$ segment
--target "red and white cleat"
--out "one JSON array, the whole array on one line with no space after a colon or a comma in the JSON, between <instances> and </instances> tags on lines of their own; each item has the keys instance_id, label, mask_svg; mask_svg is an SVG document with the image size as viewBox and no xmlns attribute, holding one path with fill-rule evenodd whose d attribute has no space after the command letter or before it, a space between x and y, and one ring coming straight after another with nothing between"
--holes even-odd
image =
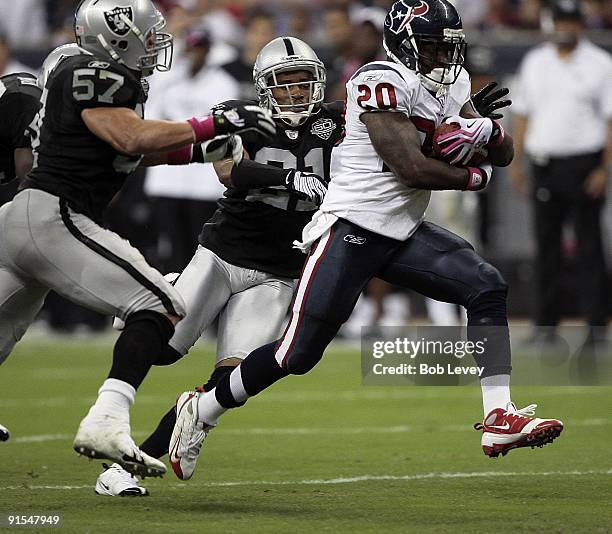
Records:
<instances>
[{"instance_id":1,"label":"red and white cleat","mask_svg":"<svg viewBox=\"0 0 612 534\"><path fill-rule=\"evenodd\" d=\"M563 429L563 423L555 419L543 419L534 417L537 404L531 404L519 411L513 403L509 403L505 410L501 408L494 409L487 416L482 423L476 423L473 428L484 431L481 442L484 454L492 458L506 455L511 449L525 447L541 447L551 442L560 435Z\"/></svg>"}]
</instances>

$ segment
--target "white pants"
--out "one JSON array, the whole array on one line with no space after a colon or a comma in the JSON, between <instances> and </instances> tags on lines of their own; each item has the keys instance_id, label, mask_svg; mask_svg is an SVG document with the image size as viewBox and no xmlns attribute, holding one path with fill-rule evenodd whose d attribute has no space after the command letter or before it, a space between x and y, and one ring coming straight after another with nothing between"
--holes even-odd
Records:
<instances>
[{"instance_id":1,"label":"white pants","mask_svg":"<svg viewBox=\"0 0 612 534\"><path fill-rule=\"evenodd\" d=\"M41 308L48 290L52 289L71 301L104 314L115 315L123 319L137 311L148 310L180 316L185 314L184 304L181 297L159 272L148 265L141 253L118 235L101 227L84 215L74 212L56 196L38 190L28 189L17 194L13 201L0 207L0 364L4 361L21 338Z\"/></svg>"},{"instance_id":2,"label":"white pants","mask_svg":"<svg viewBox=\"0 0 612 534\"><path fill-rule=\"evenodd\" d=\"M292 298L296 280L233 265L225 261L208 249L199 246L190 262L175 283L175 288L185 300L187 313L185 319L178 324L169 345L184 356L218 315L219 317L217 352L217 363L228 358L243 358L256 348L277 339Z\"/></svg>"}]
</instances>

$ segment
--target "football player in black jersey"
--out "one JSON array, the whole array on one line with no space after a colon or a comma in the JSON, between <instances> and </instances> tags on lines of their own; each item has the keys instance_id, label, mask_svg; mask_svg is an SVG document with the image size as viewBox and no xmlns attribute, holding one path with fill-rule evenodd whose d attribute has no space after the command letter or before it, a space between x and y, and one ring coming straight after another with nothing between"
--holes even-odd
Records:
<instances>
[{"instance_id":1,"label":"football player in black jersey","mask_svg":"<svg viewBox=\"0 0 612 534\"><path fill-rule=\"evenodd\" d=\"M189 163L193 144L211 140L203 151L209 158L211 145L229 144L229 135L250 130L273 136L276 129L267 112L257 107L237 107L214 117L194 118L181 122L143 120L144 93L141 78L170 67L173 37L162 31L166 21L150 0L124 0L118 8L114 0L82 0L75 14L75 36L83 54L63 58L48 74L41 98L41 108L34 123L33 166L13 201L0 208L0 362L5 360L37 314L49 289L98 312L120 316L127 324L115 346L111 371L99 391L98 399L81 423L74 442L74 450L91 458L108 458L121 464L130 471L148 476L161 476L166 469L163 463L140 452L130 436L129 410L137 389L173 334L175 324L185 315L183 299L130 243L100 225L103 210L138 164Z\"/></svg>"},{"instance_id":2,"label":"football player in black jersey","mask_svg":"<svg viewBox=\"0 0 612 534\"><path fill-rule=\"evenodd\" d=\"M22 179L30 169L32 164L31 133L28 128L39 109L41 92L37 84L37 78L29 73L16 73L0 77L0 184L8 183L17 177Z\"/></svg>"},{"instance_id":3,"label":"football player in black jersey","mask_svg":"<svg viewBox=\"0 0 612 534\"><path fill-rule=\"evenodd\" d=\"M216 213L205 223L199 238L200 244L192 260L176 280L174 288L185 300L187 315L177 327L164 353L169 364L184 356L215 318L219 318L216 365L205 389L213 387L218 377L230 371L257 345L276 339L292 298L295 282L301 270L305 255L292 247L322 200L329 180L331 148L341 138L343 129L343 102L324 103L325 68L312 49L305 43L292 37L274 39L259 52L254 69L254 79L261 105L271 111L277 126L277 135L267 141L247 134L242 137L246 156L239 165L227 160L214 163L221 181L228 187ZM141 495L146 493L136 479L114 464L101 474L96 485L96 492L105 495ZM141 450L157 459L166 454L176 416L174 406L163 418L155 432L141 445ZM179 478L189 478L194 468L190 458L171 454L169 459ZM230 101L214 107L215 115L250 102ZM201 162L203 154L196 149L194 159Z\"/></svg>"},{"instance_id":4,"label":"football player in black jersey","mask_svg":"<svg viewBox=\"0 0 612 534\"><path fill-rule=\"evenodd\" d=\"M23 178L31 167L32 157L30 133L28 127L39 109L41 92L37 85L36 77L28 73L16 73L0 77L0 185L7 184L16 178ZM7 441L10 435L8 429L0 424L0 441ZM10 196L1 195L7 200Z\"/></svg>"}]
</instances>

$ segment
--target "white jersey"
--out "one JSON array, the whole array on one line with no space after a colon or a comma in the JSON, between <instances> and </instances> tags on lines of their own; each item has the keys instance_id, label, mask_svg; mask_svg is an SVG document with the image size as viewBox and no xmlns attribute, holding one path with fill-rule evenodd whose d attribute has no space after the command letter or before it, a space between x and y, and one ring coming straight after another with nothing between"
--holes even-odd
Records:
<instances>
[{"instance_id":1,"label":"white jersey","mask_svg":"<svg viewBox=\"0 0 612 534\"><path fill-rule=\"evenodd\" d=\"M378 61L365 65L347 82L346 121L346 137L332 152L331 167L331 182L320 211L342 218L376 233L399 240L405 240L416 230L423 219L430 197L430 191L406 187L387 167L372 145L366 126L359 118L366 111L389 111L405 113L410 118L420 132L425 152L429 150L434 131L445 117L458 114L470 97L471 84L469 74L463 69L458 79L441 98L437 98L424 88L416 74L405 66L392 62Z\"/></svg>"}]
</instances>

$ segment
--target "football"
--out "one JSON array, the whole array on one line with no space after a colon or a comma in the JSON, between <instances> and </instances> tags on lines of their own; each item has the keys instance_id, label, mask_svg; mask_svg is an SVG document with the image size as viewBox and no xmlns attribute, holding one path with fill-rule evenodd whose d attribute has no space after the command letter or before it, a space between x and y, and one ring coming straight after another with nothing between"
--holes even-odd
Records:
<instances>
[{"instance_id":1,"label":"football","mask_svg":"<svg viewBox=\"0 0 612 534\"><path fill-rule=\"evenodd\" d=\"M459 125L456 123L443 123L435 130L432 141L433 157L436 159L450 163L453 157L447 157L442 154L441 147L438 142L438 139L442 136L455 130L459 129ZM476 166L486 160L489 152L484 148L477 150L467 163L463 164L456 164L462 166Z\"/></svg>"}]
</instances>

